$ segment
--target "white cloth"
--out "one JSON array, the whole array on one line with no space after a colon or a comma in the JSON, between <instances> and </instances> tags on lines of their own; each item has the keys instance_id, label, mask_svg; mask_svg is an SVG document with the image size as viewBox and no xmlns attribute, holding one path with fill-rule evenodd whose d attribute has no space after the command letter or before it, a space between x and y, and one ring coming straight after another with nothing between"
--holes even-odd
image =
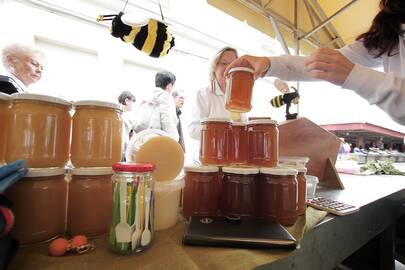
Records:
<instances>
[{"instance_id":1,"label":"white cloth","mask_svg":"<svg viewBox=\"0 0 405 270\"><path fill-rule=\"evenodd\" d=\"M205 118L227 118L231 119L231 112L225 109L225 96L216 80L208 86L198 91L194 103L192 113L192 120L188 127L189 136L195 139L200 140L201 136L201 125L200 121ZM246 114L242 113L241 116L241 122L246 122L247 119Z\"/></svg>"},{"instance_id":2,"label":"white cloth","mask_svg":"<svg viewBox=\"0 0 405 270\"><path fill-rule=\"evenodd\" d=\"M342 86L342 88L352 90L367 100L371 104L375 104L391 116L392 119L401 124L405 125L405 47L404 40L401 36L400 40L399 49L393 52L394 56L389 56L385 54L377 58L366 49L361 41L357 41L338 50L345 56L356 65L353 69ZM270 57L271 65L265 76L273 76L285 80L307 81L315 79L308 76L308 74L305 70L305 63L308 57L296 56L288 56ZM370 69L383 66L384 72L376 71L378 70Z\"/></svg>"},{"instance_id":3,"label":"white cloth","mask_svg":"<svg viewBox=\"0 0 405 270\"><path fill-rule=\"evenodd\" d=\"M20 87L16 90L20 93L28 92L27 88L23 82L12 74L7 72L5 75L12 78L18 85Z\"/></svg>"}]
</instances>

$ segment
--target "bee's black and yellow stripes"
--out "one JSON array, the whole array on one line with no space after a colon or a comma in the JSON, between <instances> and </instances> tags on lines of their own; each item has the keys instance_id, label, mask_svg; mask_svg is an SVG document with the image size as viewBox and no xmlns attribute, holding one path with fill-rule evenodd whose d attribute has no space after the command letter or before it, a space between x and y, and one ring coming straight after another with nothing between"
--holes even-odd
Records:
<instances>
[{"instance_id":1,"label":"bee's black and yellow stripes","mask_svg":"<svg viewBox=\"0 0 405 270\"><path fill-rule=\"evenodd\" d=\"M285 103L283 99L283 95L279 95L275 97L270 100L270 102L272 106L277 108L283 106Z\"/></svg>"}]
</instances>

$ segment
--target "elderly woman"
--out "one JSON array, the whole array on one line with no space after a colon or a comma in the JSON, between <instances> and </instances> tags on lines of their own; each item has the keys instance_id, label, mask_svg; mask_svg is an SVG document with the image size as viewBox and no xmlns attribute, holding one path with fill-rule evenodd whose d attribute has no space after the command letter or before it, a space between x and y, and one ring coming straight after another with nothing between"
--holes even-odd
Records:
<instances>
[{"instance_id":1,"label":"elderly woman","mask_svg":"<svg viewBox=\"0 0 405 270\"><path fill-rule=\"evenodd\" d=\"M231 113L225 109L225 81L224 72L226 68L230 63L238 58L238 54L235 48L228 47L224 47L216 53L211 61L209 73L210 85L198 91L196 97L193 108L192 121L188 127L189 136L199 141L201 134L200 135L201 127L200 120L204 118L212 118L223 117L233 119L237 118L240 116L231 115ZM246 116L242 114L240 120L245 121Z\"/></svg>"},{"instance_id":2,"label":"elderly woman","mask_svg":"<svg viewBox=\"0 0 405 270\"><path fill-rule=\"evenodd\" d=\"M30 46L19 44L12 44L5 47L2 52L2 61L7 73L2 76L2 81L7 80L14 85L15 89L9 87L6 91L3 87L0 91L10 94L17 92L26 92L28 87L32 84L38 82L41 78L46 60L45 56L42 51Z\"/></svg>"}]
</instances>

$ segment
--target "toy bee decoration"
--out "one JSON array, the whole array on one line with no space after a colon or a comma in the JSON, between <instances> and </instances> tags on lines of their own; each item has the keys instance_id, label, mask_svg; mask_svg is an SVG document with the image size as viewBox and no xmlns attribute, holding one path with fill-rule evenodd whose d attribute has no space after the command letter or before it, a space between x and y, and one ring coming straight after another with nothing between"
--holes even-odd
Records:
<instances>
[{"instance_id":1,"label":"toy bee decoration","mask_svg":"<svg viewBox=\"0 0 405 270\"><path fill-rule=\"evenodd\" d=\"M296 105L300 102L299 101L300 98L298 90L294 87L290 87L295 91L290 93L288 85L284 82L280 80L277 79L274 83L277 89L284 93L284 94L276 96L270 100L270 104L274 107L278 108L279 107L286 105L286 118L287 120L296 119L298 115L298 113L290 113L289 110L291 106L291 103Z\"/></svg>"}]
</instances>

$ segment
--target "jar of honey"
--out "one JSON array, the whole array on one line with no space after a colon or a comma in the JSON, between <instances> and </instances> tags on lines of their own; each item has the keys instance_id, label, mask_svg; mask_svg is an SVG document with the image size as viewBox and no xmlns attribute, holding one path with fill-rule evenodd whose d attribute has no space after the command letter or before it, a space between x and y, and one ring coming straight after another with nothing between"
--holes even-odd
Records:
<instances>
[{"instance_id":1,"label":"jar of honey","mask_svg":"<svg viewBox=\"0 0 405 270\"><path fill-rule=\"evenodd\" d=\"M113 192L112 171L111 167L90 167L86 168L72 168L69 185L68 207L67 224L67 232L71 235L77 235L82 234L90 237L104 234L108 232L111 224L112 216L112 197Z\"/></svg>"},{"instance_id":2,"label":"jar of honey","mask_svg":"<svg viewBox=\"0 0 405 270\"><path fill-rule=\"evenodd\" d=\"M231 130L231 123L230 119L224 118L208 118L201 121L202 127L201 131L200 154L200 160L203 165L229 165L228 156L228 145L229 137Z\"/></svg>"},{"instance_id":3,"label":"jar of honey","mask_svg":"<svg viewBox=\"0 0 405 270\"><path fill-rule=\"evenodd\" d=\"M226 93L225 98L226 100L225 107L228 111L235 112L246 112L250 111L252 107L251 104L252 93L254 82L254 70L250 68L244 67L237 67L231 69L228 73L229 76L226 82Z\"/></svg>"},{"instance_id":4,"label":"jar of honey","mask_svg":"<svg viewBox=\"0 0 405 270\"><path fill-rule=\"evenodd\" d=\"M219 213L219 204L221 185L221 180L218 176L219 168L215 166L184 166L185 176L185 184L183 198L183 213L185 218L187 219L191 216L217 216Z\"/></svg>"},{"instance_id":5,"label":"jar of honey","mask_svg":"<svg viewBox=\"0 0 405 270\"><path fill-rule=\"evenodd\" d=\"M228 153L229 163L234 165L247 164L248 162L248 142L247 129L245 124L240 122L233 122L231 128L231 132L230 132L228 148L229 149Z\"/></svg>"},{"instance_id":6,"label":"jar of honey","mask_svg":"<svg viewBox=\"0 0 405 270\"><path fill-rule=\"evenodd\" d=\"M0 93L0 120L1 118L0 125L0 130L3 132L0 132L0 166L5 164L5 156L7 141L7 132L5 132L9 129L7 128L8 124L8 118L10 107L10 96L6 94L2 93Z\"/></svg>"},{"instance_id":7,"label":"jar of honey","mask_svg":"<svg viewBox=\"0 0 405 270\"><path fill-rule=\"evenodd\" d=\"M65 182L64 168L49 168L45 169L29 169L28 174L22 179L8 189L5 195L14 204L15 225L13 229L13 233L15 237L21 244L26 245L45 241L64 234L66 221L67 197L67 182Z\"/></svg>"},{"instance_id":8,"label":"jar of honey","mask_svg":"<svg viewBox=\"0 0 405 270\"><path fill-rule=\"evenodd\" d=\"M76 167L107 167L121 160L122 136L122 127L123 127L121 115L122 111L118 104L100 101L87 100L74 103L75 112L73 116L72 129L71 156L71 162Z\"/></svg>"},{"instance_id":9,"label":"jar of honey","mask_svg":"<svg viewBox=\"0 0 405 270\"><path fill-rule=\"evenodd\" d=\"M69 112L71 107L71 103L62 99L50 96L35 94L20 93L11 95L11 107L10 109L7 133L6 163L10 163L22 158L27 162L27 167L34 168L57 167L64 167L68 160L69 156L69 148L71 125L71 118Z\"/></svg>"},{"instance_id":10,"label":"jar of honey","mask_svg":"<svg viewBox=\"0 0 405 270\"><path fill-rule=\"evenodd\" d=\"M259 191L259 218L271 219L277 221L283 225L288 226L293 226L297 218L297 192L298 192L297 175L298 171L290 168L260 168Z\"/></svg>"},{"instance_id":11,"label":"jar of honey","mask_svg":"<svg viewBox=\"0 0 405 270\"><path fill-rule=\"evenodd\" d=\"M252 165L260 167L274 167L278 166L279 146L279 133L276 121L272 120L253 120L248 122L247 131L248 129L248 142L249 148L248 161L249 165Z\"/></svg>"},{"instance_id":12,"label":"jar of honey","mask_svg":"<svg viewBox=\"0 0 405 270\"><path fill-rule=\"evenodd\" d=\"M297 178L298 189L297 198L297 214L300 215L304 215L306 210L307 192L307 183L306 178L307 168L302 166L303 165L289 165L284 167L289 167L294 169L298 171Z\"/></svg>"},{"instance_id":13,"label":"jar of honey","mask_svg":"<svg viewBox=\"0 0 405 270\"><path fill-rule=\"evenodd\" d=\"M258 168L238 167L222 167L223 179L221 195L221 211L222 215L227 216L256 217L258 209L258 178L259 170Z\"/></svg>"}]
</instances>

